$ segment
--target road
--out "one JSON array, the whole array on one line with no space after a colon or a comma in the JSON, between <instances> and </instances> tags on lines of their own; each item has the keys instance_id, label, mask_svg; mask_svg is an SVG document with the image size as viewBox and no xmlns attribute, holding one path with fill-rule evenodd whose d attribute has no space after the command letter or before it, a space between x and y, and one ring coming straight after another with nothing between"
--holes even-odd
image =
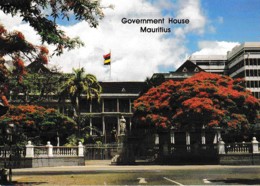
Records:
<instances>
[{"instance_id":1,"label":"road","mask_svg":"<svg viewBox=\"0 0 260 186\"><path fill-rule=\"evenodd\" d=\"M228 184L237 185L260 185L260 166L230 166L210 165L194 166L196 165L188 166L189 165L181 166L160 166L156 165L150 166L114 166L106 164L96 164L98 165L93 165L66 167L45 167L39 168L17 169L13 170L14 178L18 183L24 183L42 185L64 184L71 185L69 184L80 185L230 185Z\"/></svg>"}]
</instances>

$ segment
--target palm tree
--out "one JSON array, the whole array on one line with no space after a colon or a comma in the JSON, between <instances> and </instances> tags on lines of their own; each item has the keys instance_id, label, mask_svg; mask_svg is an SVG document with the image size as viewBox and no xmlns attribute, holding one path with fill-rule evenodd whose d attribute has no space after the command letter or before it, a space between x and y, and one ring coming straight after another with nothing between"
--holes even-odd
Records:
<instances>
[{"instance_id":1,"label":"palm tree","mask_svg":"<svg viewBox=\"0 0 260 186\"><path fill-rule=\"evenodd\" d=\"M79 130L80 130L80 113L81 115L80 106L81 98L84 96L87 100L92 101L93 98L97 98L99 102L100 98L100 95L102 91L102 88L94 75L90 74L86 74L84 68L80 68L82 69L73 69L73 76L71 76L61 88L60 98L62 99L63 98L67 95L69 95L74 112L74 116L77 121Z\"/></svg>"}]
</instances>

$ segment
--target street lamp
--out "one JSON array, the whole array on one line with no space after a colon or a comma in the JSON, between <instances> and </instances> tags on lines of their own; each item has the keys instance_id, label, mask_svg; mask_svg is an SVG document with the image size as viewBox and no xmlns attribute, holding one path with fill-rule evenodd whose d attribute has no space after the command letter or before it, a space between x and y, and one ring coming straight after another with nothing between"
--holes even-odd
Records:
<instances>
[{"instance_id":1,"label":"street lamp","mask_svg":"<svg viewBox=\"0 0 260 186\"><path fill-rule=\"evenodd\" d=\"M13 123L9 123L11 124L8 124L5 130L5 132L7 136L8 139L7 140L9 143L9 181L11 184L12 180L12 164L11 166L12 162L12 142L13 144L12 136L15 131L15 125ZM6 158L6 148L5 150L5 160ZM6 160L5 162L5 169L6 167Z\"/></svg>"}]
</instances>

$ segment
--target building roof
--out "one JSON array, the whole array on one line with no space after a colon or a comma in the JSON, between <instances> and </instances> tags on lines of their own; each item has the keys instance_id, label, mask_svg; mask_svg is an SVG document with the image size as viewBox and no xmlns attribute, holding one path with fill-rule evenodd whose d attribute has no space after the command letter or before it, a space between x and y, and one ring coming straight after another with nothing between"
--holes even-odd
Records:
<instances>
[{"instance_id":1,"label":"building roof","mask_svg":"<svg viewBox=\"0 0 260 186\"><path fill-rule=\"evenodd\" d=\"M26 68L27 70L33 73L52 73L50 70L41 63L37 62L33 62L29 64Z\"/></svg>"},{"instance_id":2,"label":"building roof","mask_svg":"<svg viewBox=\"0 0 260 186\"><path fill-rule=\"evenodd\" d=\"M103 90L102 94L103 92L104 94L108 93L111 93L116 94L114 93L125 94L139 94L142 90L144 88L145 82L134 82L128 81L130 82L99 82Z\"/></svg>"},{"instance_id":3,"label":"building roof","mask_svg":"<svg viewBox=\"0 0 260 186\"><path fill-rule=\"evenodd\" d=\"M180 73L182 72L183 73L189 73L187 72L191 73L195 73L203 71L205 71L197 65L192 62L189 60L185 61L175 72Z\"/></svg>"},{"instance_id":4,"label":"building roof","mask_svg":"<svg viewBox=\"0 0 260 186\"><path fill-rule=\"evenodd\" d=\"M190 62L191 61L204 60L214 61L215 60L227 60L227 55L193 55L189 57Z\"/></svg>"},{"instance_id":5,"label":"building roof","mask_svg":"<svg viewBox=\"0 0 260 186\"><path fill-rule=\"evenodd\" d=\"M259 50L260 48L260 42L246 42L240 45L235 46L232 50L227 53L228 60L229 59L231 58L235 55L245 49L250 50L255 50L255 49Z\"/></svg>"}]
</instances>

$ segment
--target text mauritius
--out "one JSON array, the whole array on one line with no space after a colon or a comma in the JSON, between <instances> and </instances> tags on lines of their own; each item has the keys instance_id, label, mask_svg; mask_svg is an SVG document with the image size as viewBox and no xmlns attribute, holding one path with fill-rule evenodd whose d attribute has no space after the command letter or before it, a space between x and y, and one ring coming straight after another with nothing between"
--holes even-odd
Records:
<instances>
[{"instance_id":1,"label":"text mauritius","mask_svg":"<svg viewBox=\"0 0 260 186\"><path fill-rule=\"evenodd\" d=\"M122 18L121 21L124 24L145 24L143 25L152 24L159 24L160 26L156 28L149 27L145 26L141 26L140 28L140 32L153 33L158 32L162 32L167 33L171 32L171 28L169 27L163 27L163 25L168 24L180 24L185 25L183 24L188 24L190 23L189 19L179 19L171 18L149 19L134 19Z\"/></svg>"}]
</instances>

